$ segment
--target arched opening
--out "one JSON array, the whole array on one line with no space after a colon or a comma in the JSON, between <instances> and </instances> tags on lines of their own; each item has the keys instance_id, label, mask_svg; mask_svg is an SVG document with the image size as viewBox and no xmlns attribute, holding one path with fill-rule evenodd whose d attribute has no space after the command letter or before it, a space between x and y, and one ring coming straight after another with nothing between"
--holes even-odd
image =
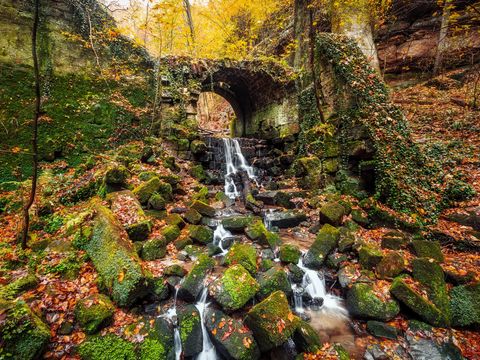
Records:
<instances>
[{"instance_id":1,"label":"arched opening","mask_svg":"<svg viewBox=\"0 0 480 360\"><path fill-rule=\"evenodd\" d=\"M197 123L200 130L215 136L225 137L234 136L233 126L234 126L237 120L237 115L233 107L229 101L216 93L211 91L205 91L200 94L197 103Z\"/></svg>"}]
</instances>

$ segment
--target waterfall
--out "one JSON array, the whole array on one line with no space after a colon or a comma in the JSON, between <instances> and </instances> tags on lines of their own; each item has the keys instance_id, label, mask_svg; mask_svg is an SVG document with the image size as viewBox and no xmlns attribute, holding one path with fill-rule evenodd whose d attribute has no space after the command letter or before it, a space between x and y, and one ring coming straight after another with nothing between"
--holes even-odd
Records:
<instances>
[{"instance_id":1,"label":"waterfall","mask_svg":"<svg viewBox=\"0 0 480 360\"><path fill-rule=\"evenodd\" d=\"M240 196L240 193L237 188L234 181L234 175L240 170L244 170L248 175L249 179L256 181L256 177L254 173L254 169L247 162L245 158L242 153L240 145L237 139L223 138L225 157L226 164L225 185L225 193L230 199L234 199Z\"/></svg>"},{"instance_id":2,"label":"waterfall","mask_svg":"<svg viewBox=\"0 0 480 360\"><path fill-rule=\"evenodd\" d=\"M264 224L266 228L266 229L270 231L272 226L271 217L273 216L275 209L267 209L269 210L264 213Z\"/></svg>"},{"instance_id":3,"label":"waterfall","mask_svg":"<svg viewBox=\"0 0 480 360\"><path fill-rule=\"evenodd\" d=\"M301 257L297 265L297 266L303 270L304 274L301 287L295 284L291 286L294 293L295 310L300 313L304 313L303 300L301 294L304 291L308 293L313 300L323 300L323 304L321 305L320 312L328 313L340 317L348 317L348 312L342 304L341 298L327 292L324 277L319 274L319 272L308 268L303 265L303 260Z\"/></svg>"},{"instance_id":4,"label":"waterfall","mask_svg":"<svg viewBox=\"0 0 480 360\"><path fill-rule=\"evenodd\" d=\"M175 291L174 297L174 301L173 305L163 316L170 320L174 325L174 342L175 356L175 360L180 360L181 358L182 350L182 346L180 334L180 330L178 325L177 312L176 306L177 300L178 291L179 287L177 287Z\"/></svg>"},{"instance_id":5,"label":"waterfall","mask_svg":"<svg viewBox=\"0 0 480 360\"><path fill-rule=\"evenodd\" d=\"M209 304L207 302L208 289L205 287L202 292L200 299L195 305L198 310L200 314L203 342L203 349L201 353L197 355L196 360L216 360L217 358L215 348L211 341L207 330L205 324L205 320L204 315L205 311L208 307Z\"/></svg>"},{"instance_id":6,"label":"waterfall","mask_svg":"<svg viewBox=\"0 0 480 360\"><path fill-rule=\"evenodd\" d=\"M232 233L224 228L221 220L219 220L216 229L214 230L213 239L213 244L219 247L222 251L222 253L218 255L226 255L228 251L228 249L224 249L223 244L223 240L229 237L232 237Z\"/></svg>"}]
</instances>

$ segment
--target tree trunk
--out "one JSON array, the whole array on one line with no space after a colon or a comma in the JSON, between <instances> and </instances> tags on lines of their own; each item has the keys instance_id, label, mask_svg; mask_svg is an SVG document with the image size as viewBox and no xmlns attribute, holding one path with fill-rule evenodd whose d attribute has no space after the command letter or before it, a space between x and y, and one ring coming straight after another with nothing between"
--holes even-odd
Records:
<instances>
[{"instance_id":1,"label":"tree trunk","mask_svg":"<svg viewBox=\"0 0 480 360\"><path fill-rule=\"evenodd\" d=\"M188 26L189 26L192 43L193 46L195 43L195 34L193 20L191 10L190 0L183 0L185 9Z\"/></svg>"},{"instance_id":2,"label":"tree trunk","mask_svg":"<svg viewBox=\"0 0 480 360\"><path fill-rule=\"evenodd\" d=\"M21 243L23 249L27 248L27 243L30 221L29 211L35 200L37 186L38 170L38 121L40 116L41 106L40 79L39 68L39 64L37 52L37 37L39 22L39 16L40 0L35 0L34 7L34 20L32 32L32 54L34 66L35 84L35 94L36 98L35 105L35 110L33 120L33 135L32 139L33 161L33 167L32 184L29 198L27 203L25 204L23 214L23 225Z\"/></svg>"},{"instance_id":3,"label":"tree trunk","mask_svg":"<svg viewBox=\"0 0 480 360\"><path fill-rule=\"evenodd\" d=\"M446 40L447 38L450 19L451 7L451 0L444 0L442 16L441 25L439 35L437 48L433 71L434 75L437 75L441 72L442 66L443 55L446 49Z\"/></svg>"},{"instance_id":4,"label":"tree trunk","mask_svg":"<svg viewBox=\"0 0 480 360\"><path fill-rule=\"evenodd\" d=\"M309 12L308 10L309 0L295 0L294 29L294 33L296 45L295 53L293 61L293 65L296 70L305 70L308 64L309 44L310 39L309 32L310 25L309 22Z\"/></svg>"}]
</instances>

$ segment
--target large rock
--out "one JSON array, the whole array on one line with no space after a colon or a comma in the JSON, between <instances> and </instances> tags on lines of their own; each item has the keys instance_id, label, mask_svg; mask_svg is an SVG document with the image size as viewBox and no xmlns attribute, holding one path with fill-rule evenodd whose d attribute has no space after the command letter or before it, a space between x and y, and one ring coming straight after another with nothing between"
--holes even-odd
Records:
<instances>
[{"instance_id":1,"label":"large rock","mask_svg":"<svg viewBox=\"0 0 480 360\"><path fill-rule=\"evenodd\" d=\"M147 204L151 196L159 190L162 183L160 179L158 177L154 177L149 180L143 183L138 186L133 190L133 194L137 197L141 204Z\"/></svg>"},{"instance_id":2,"label":"large rock","mask_svg":"<svg viewBox=\"0 0 480 360\"><path fill-rule=\"evenodd\" d=\"M127 234L110 210L100 205L97 205L92 237L86 246L86 250L95 267L101 278L103 286L105 286L113 300L120 306L129 306L142 297L148 292L149 278L142 268L140 260Z\"/></svg>"},{"instance_id":3,"label":"large rock","mask_svg":"<svg viewBox=\"0 0 480 360\"><path fill-rule=\"evenodd\" d=\"M291 285L288 279L286 272L281 269L272 268L265 272L261 273L258 277L258 282L260 286L260 289L257 295L261 300L272 293L279 290L283 291L289 297L292 293Z\"/></svg>"},{"instance_id":4,"label":"large rock","mask_svg":"<svg viewBox=\"0 0 480 360\"><path fill-rule=\"evenodd\" d=\"M411 242L416 255L419 257L431 258L437 261L442 262L444 261L444 257L441 248L440 243L436 241L422 240L415 240Z\"/></svg>"},{"instance_id":5,"label":"large rock","mask_svg":"<svg viewBox=\"0 0 480 360\"><path fill-rule=\"evenodd\" d=\"M177 307L178 321L178 325L180 329L180 336L182 345L183 355L185 357L191 357L201 352L203 348L203 340L201 320L199 310L192 304L181 306Z\"/></svg>"},{"instance_id":6,"label":"large rock","mask_svg":"<svg viewBox=\"0 0 480 360\"><path fill-rule=\"evenodd\" d=\"M213 234L214 234L213 230L206 226L198 225L188 225L187 227L189 234L190 238L194 241L203 245L205 245L212 242L213 240Z\"/></svg>"},{"instance_id":7,"label":"large rock","mask_svg":"<svg viewBox=\"0 0 480 360\"><path fill-rule=\"evenodd\" d=\"M215 264L215 261L204 254L201 254L195 262L194 265L187 276L185 276L184 280L181 285L178 292L178 296L183 299L187 301L194 301L200 293L204 286L203 282L208 272L212 270Z\"/></svg>"},{"instance_id":8,"label":"large rock","mask_svg":"<svg viewBox=\"0 0 480 360\"><path fill-rule=\"evenodd\" d=\"M463 212L453 213L447 216L447 220L454 221L462 225L469 226L478 231L480 231L480 206L465 209Z\"/></svg>"},{"instance_id":9,"label":"large rock","mask_svg":"<svg viewBox=\"0 0 480 360\"><path fill-rule=\"evenodd\" d=\"M237 215L235 216L227 217L222 220L222 224L224 228L230 231L235 232L241 232L249 225L254 221L259 219L250 215Z\"/></svg>"},{"instance_id":10,"label":"large rock","mask_svg":"<svg viewBox=\"0 0 480 360\"><path fill-rule=\"evenodd\" d=\"M461 327L466 326L480 326L480 283L473 284L465 285L454 287L450 292L451 301L450 305L452 317L452 325Z\"/></svg>"},{"instance_id":11,"label":"large rock","mask_svg":"<svg viewBox=\"0 0 480 360\"><path fill-rule=\"evenodd\" d=\"M109 298L102 294L95 294L97 295L92 295L84 299L78 301L75 308L75 318L82 328L87 334L91 334L95 333L110 322L113 318L115 307Z\"/></svg>"},{"instance_id":12,"label":"large rock","mask_svg":"<svg viewBox=\"0 0 480 360\"><path fill-rule=\"evenodd\" d=\"M400 308L397 302L393 299L383 300L374 292L373 286L365 283L355 283L350 289L347 294L346 305L349 312L352 316L364 319L373 319L381 321L388 321L395 317L399 313Z\"/></svg>"},{"instance_id":13,"label":"large rock","mask_svg":"<svg viewBox=\"0 0 480 360\"><path fill-rule=\"evenodd\" d=\"M386 279L393 278L399 275L403 271L405 270L406 266L404 258L399 253L393 252L384 256L380 262L376 267L376 273L378 278L382 279Z\"/></svg>"},{"instance_id":14,"label":"large rock","mask_svg":"<svg viewBox=\"0 0 480 360\"><path fill-rule=\"evenodd\" d=\"M248 271L241 265L237 264L230 267L224 272L222 276L213 283L209 288L210 295L221 305L224 310L228 312L237 310L243 307L249 300L255 296L259 288L258 284Z\"/></svg>"},{"instance_id":15,"label":"large rock","mask_svg":"<svg viewBox=\"0 0 480 360\"><path fill-rule=\"evenodd\" d=\"M281 241L280 237L276 234L267 230L265 226L261 220L256 220L245 229L245 232L248 238L257 243L270 246L270 248L274 250L281 245Z\"/></svg>"},{"instance_id":16,"label":"large rock","mask_svg":"<svg viewBox=\"0 0 480 360\"><path fill-rule=\"evenodd\" d=\"M363 268L369 270L373 269L381 262L383 258L383 254L381 250L372 246L364 244L366 245L362 245L358 252L359 256L359 261Z\"/></svg>"},{"instance_id":17,"label":"large rock","mask_svg":"<svg viewBox=\"0 0 480 360\"><path fill-rule=\"evenodd\" d=\"M211 337L216 348L217 351L227 359L240 360L257 360L260 356L260 351L251 331L243 325L241 321L234 319L215 309L207 309L205 315L205 325Z\"/></svg>"},{"instance_id":18,"label":"large rock","mask_svg":"<svg viewBox=\"0 0 480 360\"><path fill-rule=\"evenodd\" d=\"M346 212L343 206L337 202L329 202L325 204L320 208L320 222L329 224L333 226L337 226L341 225L344 216Z\"/></svg>"},{"instance_id":19,"label":"large rock","mask_svg":"<svg viewBox=\"0 0 480 360\"><path fill-rule=\"evenodd\" d=\"M125 166L121 165L116 165L108 168L105 174L105 178L104 179L106 184L109 185L117 185L121 186L126 184L126 181L130 175L127 168Z\"/></svg>"},{"instance_id":20,"label":"large rock","mask_svg":"<svg viewBox=\"0 0 480 360\"><path fill-rule=\"evenodd\" d=\"M325 224L318 233L314 242L306 254L304 258L304 265L310 268L315 269L320 269L327 257L333 250L337 245L340 235L339 230L329 224Z\"/></svg>"},{"instance_id":21,"label":"large rock","mask_svg":"<svg viewBox=\"0 0 480 360\"><path fill-rule=\"evenodd\" d=\"M245 318L245 323L252 331L261 351L264 352L272 349L280 345L289 339L297 328L301 320L291 312L286 295L282 291L277 291L272 294L261 302L251 308Z\"/></svg>"},{"instance_id":22,"label":"large rock","mask_svg":"<svg viewBox=\"0 0 480 360\"><path fill-rule=\"evenodd\" d=\"M382 238L381 245L382 248L397 250L407 246L409 240L406 235L398 231L390 231L385 234Z\"/></svg>"},{"instance_id":23,"label":"large rock","mask_svg":"<svg viewBox=\"0 0 480 360\"><path fill-rule=\"evenodd\" d=\"M50 329L37 315L33 313L27 305L23 301L13 302L8 302L0 299L0 312L2 319L0 322L0 341L1 345L0 356L5 355L5 360L6 358L27 360L40 359L50 339ZM11 354L8 358L6 354Z\"/></svg>"},{"instance_id":24,"label":"large rock","mask_svg":"<svg viewBox=\"0 0 480 360\"><path fill-rule=\"evenodd\" d=\"M322 348L322 343L320 339L317 331L308 323L302 320L301 320L296 330L293 335L293 339L297 348L302 352L315 353Z\"/></svg>"},{"instance_id":25,"label":"large rock","mask_svg":"<svg viewBox=\"0 0 480 360\"><path fill-rule=\"evenodd\" d=\"M279 257L282 262L289 263L297 264L301 256L301 252L299 248L297 246L289 244L285 244L280 247L279 252Z\"/></svg>"},{"instance_id":26,"label":"large rock","mask_svg":"<svg viewBox=\"0 0 480 360\"><path fill-rule=\"evenodd\" d=\"M251 245L247 244L235 243L230 249L228 253L225 258L225 264L228 265L240 264L254 276L257 272L257 263L256 252L255 248Z\"/></svg>"},{"instance_id":27,"label":"large rock","mask_svg":"<svg viewBox=\"0 0 480 360\"><path fill-rule=\"evenodd\" d=\"M166 253L166 244L167 246L166 240L162 237L157 237L152 239L147 240L143 245L141 251L141 258L146 261L152 261L164 257Z\"/></svg>"},{"instance_id":28,"label":"large rock","mask_svg":"<svg viewBox=\"0 0 480 360\"><path fill-rule=\"evenodd\" d=\"M304 213L297 210L286 210L288 211L275 212L268 215L268 221L272 227L285 228L290 228L295 227L307 219L306 215Z\"/></svg>"},{"instance_id":29,"label":"large rock","mask_svg":"<svg viewBox=\"0 0 480 360\"><path fill-rule=\"evenodd\" d=\"M191 208L199 212L201 215L213 218L215 215L215 209L207 204L201 201L196 200L192 203Z\"/></svg>"}]
</instances>

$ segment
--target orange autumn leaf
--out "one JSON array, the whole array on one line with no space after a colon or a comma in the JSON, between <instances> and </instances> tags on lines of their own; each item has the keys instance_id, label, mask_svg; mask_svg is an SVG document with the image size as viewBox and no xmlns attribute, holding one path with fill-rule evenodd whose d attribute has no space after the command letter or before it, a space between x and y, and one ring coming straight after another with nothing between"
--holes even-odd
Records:
<instances>
[{"instance_id":1,"label":"orange autumn leaf","mask_svg":"<svg viewBox=\"0 0 480 360\"><path fill-rule=\"evenodd\" d=\"M119 282L121 283L124 279L125 274L124 273L122 270L119 274L118 279Z\"/></svg>"}]
</instances>

